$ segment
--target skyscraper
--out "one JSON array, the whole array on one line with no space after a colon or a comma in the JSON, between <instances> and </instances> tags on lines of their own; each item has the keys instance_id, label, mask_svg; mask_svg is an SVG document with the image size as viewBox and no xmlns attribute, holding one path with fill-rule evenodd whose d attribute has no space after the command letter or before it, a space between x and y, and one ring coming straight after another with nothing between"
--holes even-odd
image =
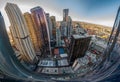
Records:
<instances>
[{"instance_id":1,"label":"skyscraper","mask_svg":"<svg viewBox=\"0 0 120 82\"><path fill-rule=\"evenodd\" d=\"M15 43L12 31L11 30L12 27L10 25L9 28L10 32L7 32L10 34L8 34L10 41L11 45L14 46L15 46Z\"/></svg>"},{"instance_id":2,"label":"skyscraper","mask_svg":"<svg viewBox=\"0 0 120 82\"><path fill-rule=\"evenodd\" d=\"M9 37L8 38L7 31L6 31L5 23L3 17L0 11L0 47L1 47L0 52L3 53L2 50L5 50L6 52L5 47L7 47L9 52L11 47L10 45L10 40L9 40ZM2 43L2 42L4 42ZM3 44L4 43L4 44ZM4 52L5 53L5 52ZM3 63L3 62L2 62Z\"/></svg>"},{"instance_id":3,"label":"skyscraper","mask_svg":"<svg viewBox=\"0 0 120 82\"><path fill-rule=\"evenodd\" d=\"M88 49L90 41L91 41L91 37L89 36L76 35L72 35L72 36L69 49L69 62L73 63L75 59L79 58L84 56L87 49Z\"/></svg>"},{"instance_id":4,"label":"skyscraper","mask_svg":"<svg viewBox=\"0 0 120 82\"><path fill-rule=\"evenodd\" d=\"M50 18L49 13L46 13L46 17L48 25L50 38L51 40L53 38L52 33L52 23Z\"/></svg>"},{"instance_id":5,"label":"skyscraper","mask_svg":"<svg viewBox=\"0 0 120 82\"><path fill-rule=\"evenodd\" d=\"M56 27L56 20L55 16L51 16L50 18L52 23L52 28L55 29Z\"/></svg>"},{"instance_id":6,"label":"skyscraper","mask_svg":"<svg viewBox=\"0 0 120 82\"><path fill-rule=\"evenodd\" d=\"M56 31L56 45L57 47L61 46L61 33L59 28L57 28Z\"/></svg>"},{"instance_id":7,"label":"skyscraper","mask_svg":"<svg viewBox=\"0 0 120 82\"><path fill-rule=\"evenodd\" d=\"M35 51L37 55L40 55L40 47L39 49L40 45L38 45L38 40L36 34L37 36L35 28L36 28L36 27L35 23L30 13L26 12L25 14L24 12L24 16L28 29L30 33L30 37L32 41Z\"/></svg>"},{"instance_id":8,"label":"skyscraper","mask_svg":"<svg viewBox=\"0 0 120 82\"><path fill-rule=\"evenodd\" d=\"M52 33L53 39L56 39L56 20L55 16L51 16L50 19L51 19L52 29Z\"/></svg>"},{"instance_id":9,"label":"skyscraper","mask_svg":"<svg viewBox=\"0 0 120 82\"><path fill-rule=\"evenodd\" d=\"M69 9L64 9L63 12L63 21L67 21L68 19L68 17Z\"/></svg>"},{"instance_id":10,"label":"skyscraper","mask_svg":"<svg viewBox=\"0 0 120 82\"><path fill-rule=\"evenodd\" d=\"M24 18L20 10L16 4L8 3L7 4L5 8L7 14L9 18L11 25L11 30L13 34L14 39L16 44L16 46L19 50L22 55L23 60L27 62L32 63L36 60L37 60L36 54L35 54L32 43L31 44L31 40L30 38L28 29Z\"/></svg>"},{"instance_id":11,"label":"skyscraper","mask_svg":"<svg viewBox=\"0 0 120 82\"><path fill-rule=\"evenodd\" d=\"M67 26L67 22L66 21L62 21L60 26L61 34L62 37L67 37L67 29L68 31Z\"/></svg>"},{"instance_id":12,"label":"skyscraper","mask_svg":"<svg viewBox=\"0 0 120 82\"><path fill-rule=\"evenodd\" d=\"M117 51L117 49L119 49L120 45L120 6L117 12L117 15L114 23L112 31L110 35L110 38L109 38L107 50L106 49L105 54L107 54L107 55L111 53L111 50L112 52L115 47ZM117 53L119 52L115 52L113 53ZM119 50L118 50L118 51L119 51Z\"/></svg>"},{"instance_id":13,"label":"skyscraper","mask_svg":"<svg viewBox=\"0 0 120 82\"><path fill-rule=\"evenodd\" d=\"M67 27L67 37L71 37L72 33L72 20L70 16L68 16Z\"/></svg>"},{"instance_id":14,"label":"skyscraper","mask_svg":"<svg viewBox=\"0 0 120 82\"><path fill-rule=\"evenodd\" d=\"M44 11L41 7L37 6L38 7L35 7L31 9L31 13L36 24L36 28L35 28L37 31L37 36L41 45L42 50L45 52L49 52L50 50L50 40L49 33L48 24L46 18L45 12Z\"/></svg>"},{"instance_id":15,"label":"skyscraper","mask_svg":"<svg viewBox=\"0 0 120 82\"><path fill-rule=\"evenodd\" d=\"M68 16L69 12L69 9L64 9L63 12L63 21L61 22L61 26L60 26L62 37L66 37L69 38L71 36L72 32L72 20L70 16Z\"/></svg>"}]
</instances>

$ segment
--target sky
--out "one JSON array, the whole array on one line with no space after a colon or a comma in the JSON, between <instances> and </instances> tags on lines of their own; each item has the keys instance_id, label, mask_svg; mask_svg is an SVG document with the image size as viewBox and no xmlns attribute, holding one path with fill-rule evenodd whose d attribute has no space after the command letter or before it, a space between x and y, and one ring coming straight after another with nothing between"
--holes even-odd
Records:
<instances>
[{"instance_id":1,"label":"sky","mask_svg":"<svg viewBox=\"0 0 120 82\"><path fill-rule=\"evenodd\" d=\"M30 9L34 7L39 6L43 8L45 12L50 14L50 16L54 15L55 16L57 21L61 21L63 18L63 9L64 9L68 8L69 10L69 16L71 16L72 20L75 21L80 21L92 23L108 26L112 27L114 23L115 18L117 13L118 8L120 5L120 0L0 0L0 10L4 18L7 29L10 25L9 20L5 11L4 8L7 2L14 3L18 5L22 12L22 13L29 12L30 12Z\"/></svg>"}]
</instances>

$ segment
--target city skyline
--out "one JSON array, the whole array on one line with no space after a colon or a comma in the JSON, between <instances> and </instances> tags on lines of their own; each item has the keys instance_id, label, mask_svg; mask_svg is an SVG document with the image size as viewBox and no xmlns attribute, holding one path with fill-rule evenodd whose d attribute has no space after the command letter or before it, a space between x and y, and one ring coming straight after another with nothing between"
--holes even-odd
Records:
<instances>
[{"instance_id":1,"label":"city skyline","mask_svg":"<svg viewBox=\"0 0 120 82\"><path fill-rule=\"evenodd\" d=\"M68 0L60 1L62 0L55 0L49 1L51 0L47 1L43 0L35 1L31 0L28 2L32 2L26 5L27 1L21 1L15 0L17 1L8 0L6 1L0 1L3 4L0 4L0 9L3 15L4 19L6 19L5 23L7 28L8 26L9 28L10 24L8 18L5 12L4 8L7 2L9 2L14 3L18 5L22 11L22 13L26 12L30 12L30 9L36 6L38 6L42 7L45 11L46 13L50 13L50 16L56 16L56 20L59 21L63 20L62 19L62 10L65 8L69 8L70 12L70 15L74 22L75 21L82 21L92 23L108 26L112 27L113 25L114 19L115 21L115 16L117 12L118 6L119 8L119 3L120 1L118 0L109 0L103 1L105 0L99 1L94 0L88 1L90 0L84 0L86 1L81 0L77 1L79 0L74 1L72 0L68 2ZM64 2L63 4L61 3ZM47 5L48 4L50 5Z\"/></svg>"},{"instance_id":2,"label":"city skyline","mask_svg":"<svg viewBox=\"0 0 120 82\"><path fill-rule=\"evenodd\" d=\"M108 81L115 82L120 82L120 69L119 71L120 65L120 6L117 13L113 6L117 9L118 5L114 6L118 1L116 0L114 4L112 0L75 0L70 0L68 3L68 0L61 0L63 3L59 2L60 0L34 0L36 1L30 0L25 0L24 2L19 0L7 0L5 3L5 7L3 9L7 15L0 12L0 70L0 81L8 82L10 80L15 80L16 82L21 81L32 81L36 82L40 81L56 81L54 82L62 81L66 81L85 82L83 81L92 82L104 82ZM5 24L4 20L8 23L7 18L3 18L3 16L8 17L10 24ZM113 24L109 21L114 22L114 26L108 27L109 24ZM102 22L102 25L96 24ZM94 23L89 22L94 20ZM112 15L117 14L116 17ZM11 29L8 32L7 29ZM12 1L8 3L7 1ZM60 16L60 20L58 20L59 18ZM4 3L0 3L3 4L4 6ZM118 79L114 78L117 77Z\"/></svg>"}]
</instances>

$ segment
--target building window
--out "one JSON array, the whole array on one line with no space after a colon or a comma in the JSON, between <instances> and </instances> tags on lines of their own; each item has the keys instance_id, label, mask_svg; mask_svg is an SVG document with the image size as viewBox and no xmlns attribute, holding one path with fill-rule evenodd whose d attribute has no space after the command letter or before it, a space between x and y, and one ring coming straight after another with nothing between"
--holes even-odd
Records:
<instances>
[{"instance_id":1,"label":"building window","mask_svg":"<svg viewBox=\"0 0 120 82\"><path fill-rule=\"evenodd\" d=\"M57 72L57 70L54 71Z\"/></svg>"},{"instance_id":2,"label":"building window","mask_svg":"<svg viewBox=\"0 0 120 82\"><path fill-rule=\"evenodd\" d=\"M48 68L46 71L49 72Z\"/></svg>"}]
</instances>

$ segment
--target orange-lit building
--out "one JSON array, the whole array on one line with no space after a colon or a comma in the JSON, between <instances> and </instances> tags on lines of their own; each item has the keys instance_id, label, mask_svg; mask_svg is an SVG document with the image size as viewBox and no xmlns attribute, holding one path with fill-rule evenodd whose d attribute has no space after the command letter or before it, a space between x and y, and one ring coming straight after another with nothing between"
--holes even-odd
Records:
<instances>
[{"instance_id":1,"label":"orange-lit building","mask_svg":"<svg viewBox=\"0 0 120 82\"><path fill-rule=\"evenodd\" d=\"M37 43L39 43L37 36L36 37L36 33L37 33L35 29L36 27L35 23L30 13L26 12L25 14L24 12L24 17L29 31L30 35L30 37L32 41L35 51L35 52L39 54L40 53L40 49L41 45Z\"/></svg>"}]
</instances>

